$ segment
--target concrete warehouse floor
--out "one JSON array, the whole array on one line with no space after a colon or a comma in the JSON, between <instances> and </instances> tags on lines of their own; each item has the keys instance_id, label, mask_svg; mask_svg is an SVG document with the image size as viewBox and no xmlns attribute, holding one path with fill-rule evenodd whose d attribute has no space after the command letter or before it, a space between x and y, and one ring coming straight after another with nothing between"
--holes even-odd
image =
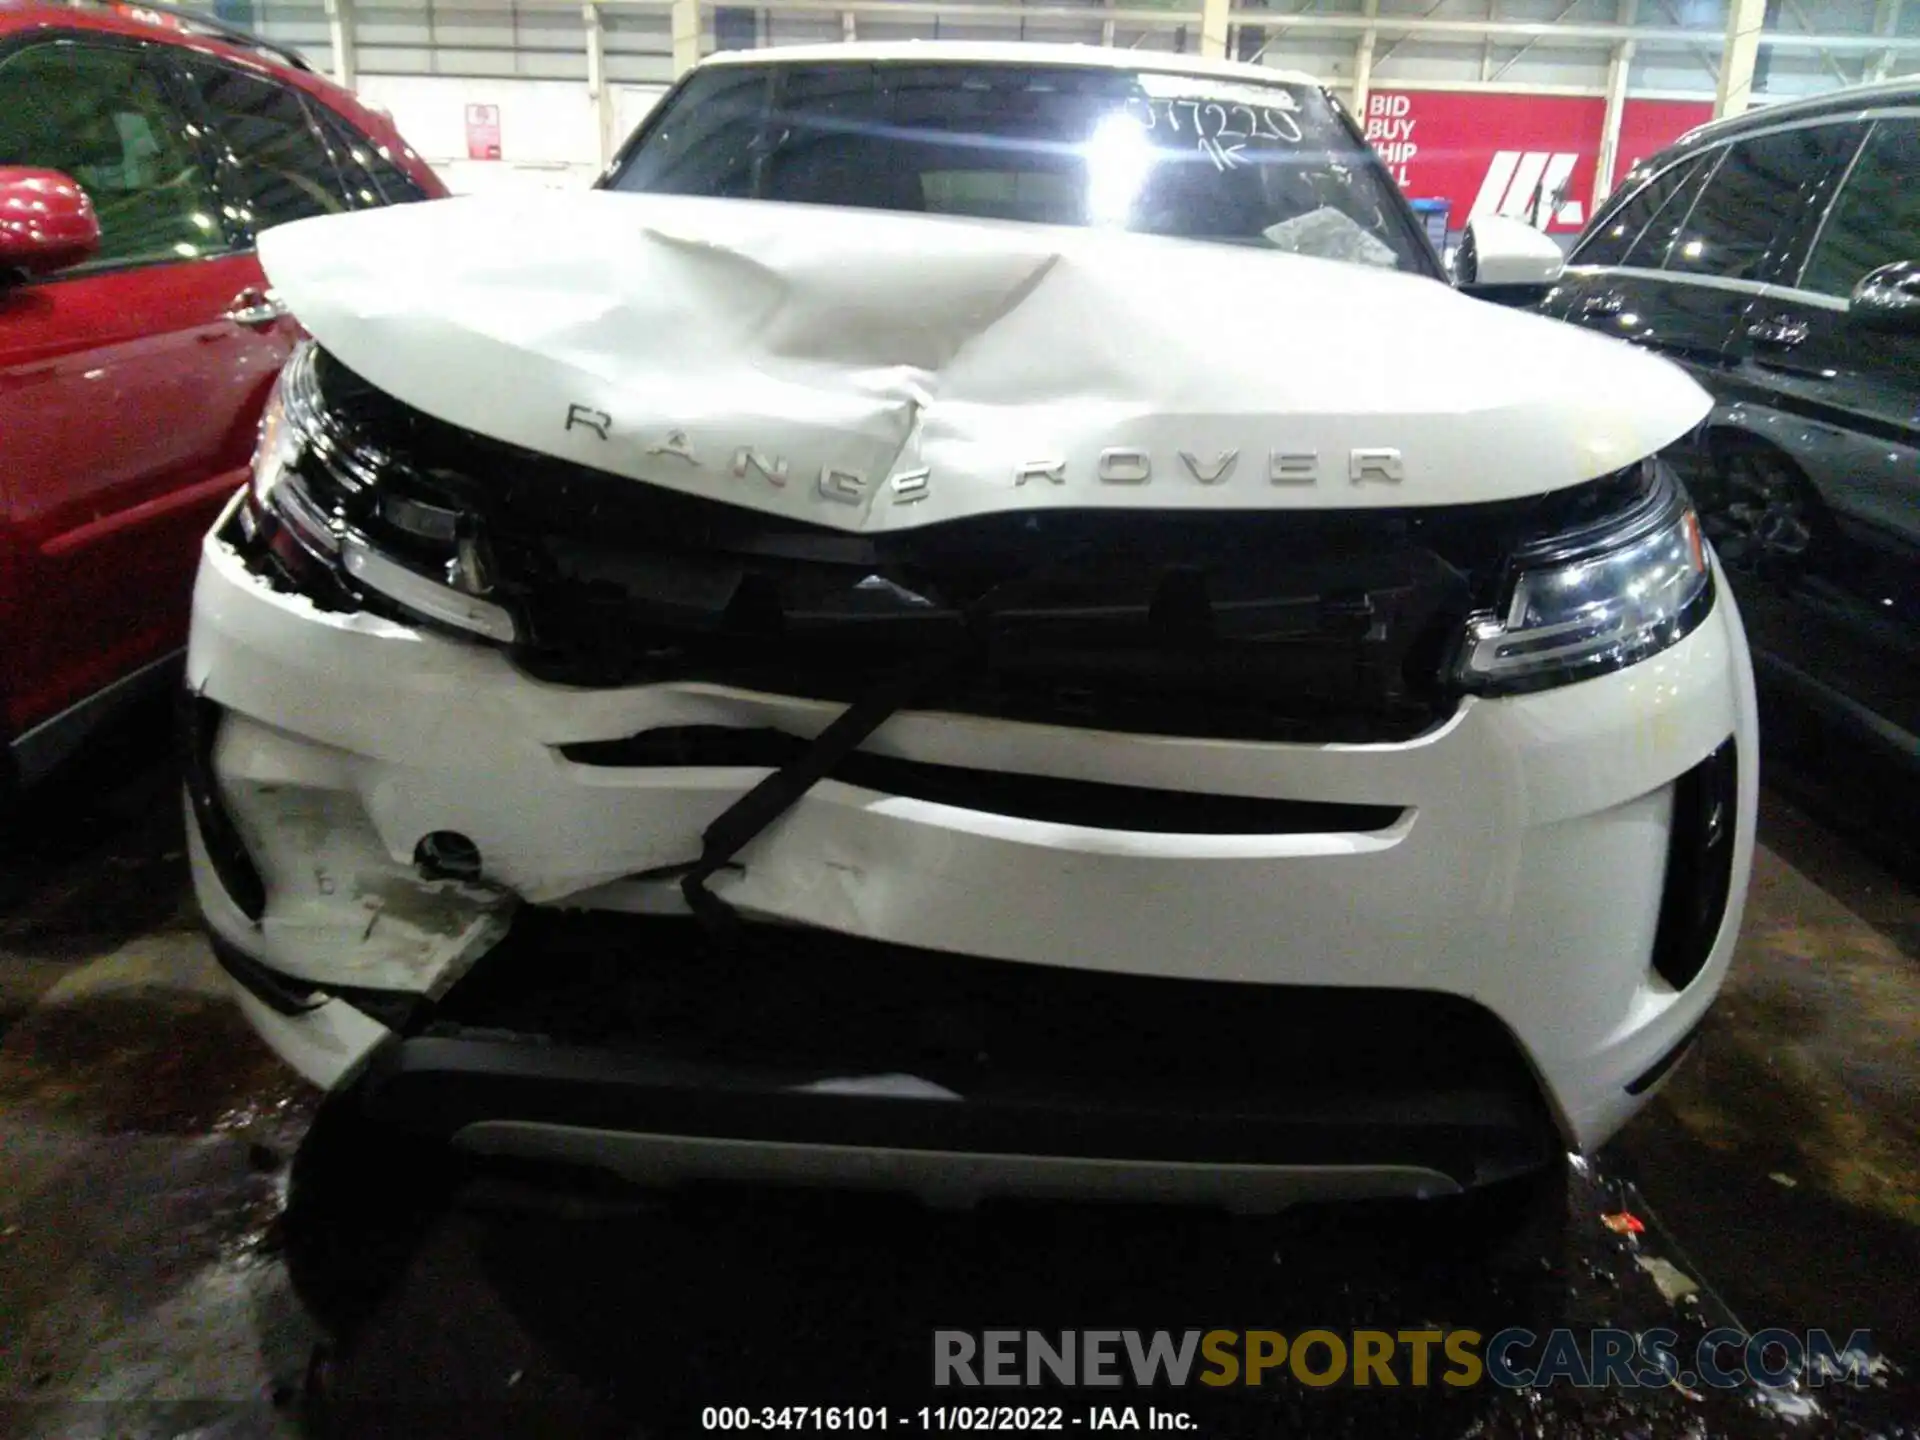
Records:
<instances>
[{"instance_id":1,"label":"concrete warehouse floor","mask_svg":"<svg viewBox=\"0 0 1920 1440\"><path fill-rule=\"evenodd\" d=\"M927 1388L933 1327L1280 1328L1529 1323L1707 1326L1869 1328L1892 1363L1876 1385L1760 1399L1743 1393L1269 1389L1102 1397L1193 1406L1201 1434L1920 1436L1920 1284L1920 895L1771 790L1741 957L1701 1049L1647 1112L1573 1186L1564 1255L1514 1251L1471 1206L1309 1208L1259 1222L1192 1212L1017 1205L940 1215L887 1199L730 1191L661 1200L518 1172L402 1187L399 1214L368 1218L421 1156L341 1154L307 1096L238 1019L199 934L185 873L177 796L159 710L130 718L68 777L28 802L0 910L0 1436L697 1434L704 1404L940 1402ZM1676 1305L1664 1298L1646 1261L1656 1255L1704 1283ZM1651 1221L1637 1242L1609 1232L1597 1217L1625 1206Z\"/></svg>"}]
</instances>

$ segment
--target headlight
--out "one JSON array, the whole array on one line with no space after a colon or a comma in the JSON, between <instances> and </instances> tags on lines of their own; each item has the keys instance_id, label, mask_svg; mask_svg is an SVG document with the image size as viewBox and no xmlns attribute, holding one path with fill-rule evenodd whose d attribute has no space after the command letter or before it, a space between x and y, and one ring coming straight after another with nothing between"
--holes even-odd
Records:
<instances>
[{"instance_id":1,"label":"headlight","mask_svg":"<svg viewBox=\"0 0 1920 1440\"><path fill-rule=\"evenodd\" d=\"M250 504L242 511L243 523L256 530L264 517L277 521L285 540L297 543L315 561L328 564L339 552L339 531L334 521L313 497L308 481L297 472L319 432L311 345L298 346L276 381L264 410L253 460ZM300 562L279 546L282 561Z\"/></svg>"},{"instance_id":2,"label":"headlight","mask_svg":"<svg viewBox=\"0 0 1920 1440\"><path fill-rule=\"evenodd\" d=\"M488 571L473 527L461 513L393 492L396 475L386 473L381 455L355 446L330 425L318 372L317 352L310 342L297 347L277 381L262 418L248 503L241 511L242 538L271 557L278 572L307 592L341 592L349 598L376 598L407 615L507 644L517 637L512 613L482 596Z\"/></svg>"},{"instance_id":3,"label":"headlight","mask_svg":"<svg viewBox=\"0 0 1920 1440\"><path fill-rule=\"evenodd\" d=\"M1627 514L1605 526L1535 545L1517 557L1512 593L1502 613L1478 615L1470 622L1457 673L1463 688L1482 694L1511 694L1582 680L1623 668L1673 645L1697 626L1712 604L1711 570L1697 519L1677 483L1662 467L1646 497Z\"/></svg>"}]
</instances>

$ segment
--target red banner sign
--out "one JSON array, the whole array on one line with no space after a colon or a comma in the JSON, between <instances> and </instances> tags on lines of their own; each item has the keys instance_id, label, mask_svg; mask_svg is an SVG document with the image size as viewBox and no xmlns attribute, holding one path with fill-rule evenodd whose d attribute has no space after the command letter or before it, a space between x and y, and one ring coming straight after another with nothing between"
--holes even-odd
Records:
<instances>
[{"instance_id":1,"label":"red banner sign","mask_svg":"<svg viewBox=\"0 0 1920 1440\"><path fill-rule=\"evenodd\" d=\"M1606 105L1600 98L1511 95L1479 93L1377 91L1367 98L1365 132L1409 198L1448 200L1450 229L1459 230L1473 215L1500 214L1526 219L1555 232L1576 233L1590 216ZM1616 175L1711 116L1711 102L1629 101L1624 110Z\"/></svg>"},{"instance_id":2,"label":"red banner sign","mask_svg":"<svg viewBox=\"0 0 1920 1440\"><path fill-rule=\"evenodd\" d=\"M1616 182L1634 165L1658 152L1688 131L1711 120L1713 108L1711 102L1630 100L1624 108L1618 147Z\"/></svg>"}]
</instances>

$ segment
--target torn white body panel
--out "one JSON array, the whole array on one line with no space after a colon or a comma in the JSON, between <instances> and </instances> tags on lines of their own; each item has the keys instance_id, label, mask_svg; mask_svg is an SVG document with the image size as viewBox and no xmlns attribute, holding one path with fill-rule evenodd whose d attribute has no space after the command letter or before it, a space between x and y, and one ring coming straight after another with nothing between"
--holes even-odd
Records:
<instances>
[{"instance_id":1,"label":"torn white body panel","mask_svg":"<svg viewBox=\"0 0 1920 1440\"><path fill-rule=\"evenodd\" d=\"M367 755L313 743L292 712L286 713L302 734L237 717L222 729L215 758L224 800L267 887L268 906L257 925L244 916L212 874L197 826L189 823L189 847L202 911L213 929L288 978L334 985L439 996L504 934L515 900L499 888L422 879L413 866L413 840L397 851L385 844L368 808L374 799L363 783ZM274 598L294 624L336 629L383 648L395 664L419 663L416 685L451 698L462 679L434 657L458 659L467 648L432 645L417 631L367 614L326 614L301 597L282 595ZM271 686L290 677L263 663L256 678ZM364 1026L348 1026L361 1047L372 1042ZM320 1054L334 1055L336 1047L322 1044ZM205 651L197 639L189 655Z\"/></svg>"},{"instance_id":2,"label":"torn white body panel","mask_svg":"<svg viewBox=\"0 0 1920 1440\"><path fill-rule=\"evenodd\" d=\"M221 729L216 758L224 801L266 883L270 904L259 926L258 956L287 977L337 986L439 995L505 933L512 898L503 892L450 880L423 881L412 865L412 845L397 853L385 843L368 810L377 800L357 773L359 759L237 717Z\"/></svg>"},{"instance_id":3,"label":"torn white body panel","mask_svg":"<svg viewBox=\"0 0 1920 1440\"><path fill-rule=\"evenodd\" d=\"M436 417L500 440L686 493L849 531L890 531L973 515L1046 507L1206 510L1433 506L1507 499L1574 485L1637 460L1684 434L1708 412L1708 397L1670 362L1574 328L1466 298L1431 279L1305 256L1131 234L803 205L595 192L460 200L375 210L278 226L261 237L260 256L276 287L318 342L375 386Z\"/></svg>"}]
</instances>

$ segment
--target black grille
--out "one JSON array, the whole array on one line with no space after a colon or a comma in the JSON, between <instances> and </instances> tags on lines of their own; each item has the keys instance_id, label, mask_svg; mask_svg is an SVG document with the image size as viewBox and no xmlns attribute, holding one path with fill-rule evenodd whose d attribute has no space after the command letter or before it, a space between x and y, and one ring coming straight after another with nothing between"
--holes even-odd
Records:
<instances>
[{"instance_id":1,"label":"black grille","mask_svg":"<svg viewBox=\"0 0 1920 1440\"><path fill-rule=\"evenodd\" d=\"M591 687L691 679L819 699L850 700L914 656L956 647L968 656L914 707L1136 732L1307 742L1403 740L1431 729L1454 709L1445 666L1467 614L1496 600L1509 556L1526 540L1610 511L1642 481L1638 470L1524 502L1400 511L1039 511L979 517L888 535L856 536L681 494L511 446L430 418L381 393L322 355L318 372L342 451L374 457L382 480L350 518L402 553L418 538L382 532L394 497L451 508L477 521L497 602L512 608L521 626L516 662L540 679Z\"/></svg>"},{"instance_id":2,"label":"black grille","mask_svg":"<svg viewBox=\"0 0 1920 1440\"><path fill-rule=\"evenodd\" d=\"M434 1016L438 1029L498 1029L574 1044L663 1047L688 1060L744 1060L840 1073L883 1073L896 1068L963 1088L983 1070L1042 1074L1095 1086L1266 1084L1313 1075L1361 1088L1398 1088L1414 1075L1532 1093L1534 1087L1512 1037L1491 1013L1464 999L1431 992L1260 984L1141 975L994 960L900 946L808 927L750 924L743 945L716 944L693 920L522 908L508 935L443 999Z\"/></svg>"}]
</instances>

